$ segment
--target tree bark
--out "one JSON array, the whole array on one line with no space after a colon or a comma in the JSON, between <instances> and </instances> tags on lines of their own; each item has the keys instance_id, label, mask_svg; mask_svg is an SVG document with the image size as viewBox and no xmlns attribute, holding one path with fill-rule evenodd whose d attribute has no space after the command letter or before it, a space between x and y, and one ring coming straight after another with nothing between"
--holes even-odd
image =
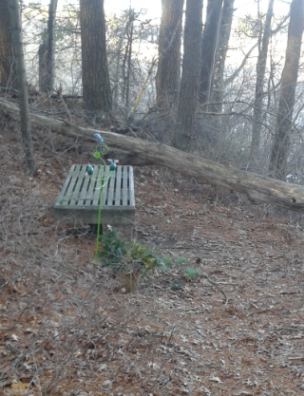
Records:
<instances>
[{"instance_id":1,"label":"tree bark","mask_svg":"<svg viewBox=\"0 0 304 396\"><path fill-rule=\"evenodd\" d=\"M39 66L38 64L39 69L38 73L39 89L40 92L48 92L47 89L47 62L46 58L47 50L47 44L43 43L39 45L38 54L38 58Z\"/></svg>"},{"instance_id":2,"label":"tree bark","mask_svg":"<svg viewBox=\"0 0 304 396\"><path fill-rule=\"evenodd\" d=\"M11 27L9 9L10 0L1 0L0 3L0 87L8 87L14 85L14 66L12 50L12 42Z\"/></svg>"},{"instance_id":3,"label":"tree bark","mask_svg":"<svg viewBox=\"0 0 304 396\"><path fill-rule=\"evenodd\" d=\"M222 0L208 0L207 13L206 22L202 37L201 64L200 80L199 95L199 100L201 104L205 104L208 101L210 92L212 75L213 71L216 50L218 41L218 37L221 14L222 6Z\"/></svg>"},{"instance_id":4,"label":"tree bark","mask_svg":"<svg viewBox=\"0 0 304 396\"><path fill-rule=\"evenodd\" d=\"M122 65L122 75L123 79L122 94L122 101L125 105L126 101L127 84L128 78L128 67L127 69L129 57L130 34L130 30L132 30L132 36L133 34L133 28L134 10L130 9L129 8L128 19L125 29L125 34L127 41L127 43L125 47L124 55ZM121 46L122 42L118 44L118 49ZM122 38L123 42L124 38Z\"/></svg>"},{"instance_id":5,"label":"tree bark","mask_svg":"<svg viewBox=\"0 0 304 396\"><path fill-rule=\"evenodd\" d=\"M197 104L200 64L200 60L202 21L202 16L203 0L187 0L186 7L186 15L184 35L184 46L183 67L177 114L176 123L172 141L173 146L184 151L189 151L194 136L195 128L195 123Z\"/></svg>"},{"instance_id":6,"label":"tree bark","mask_svg":"<svg viewBox=\"0 0 304 396\"><path fill-rule=\"evenodd\" d=\"M159 37L159 55L158 68L156 78L156 89L157 93L156 104L159 110L166 111L171 111L177 103L180 74L180 52L181 42L182 20L183 8L184 0L162 0L162 14Z\"/></svg>"},{"instance_id":7,"label":"tree bark","mask_svg":"<svg viewBox=\"0 0 304 396\"><path fill-rule=\"evenodd\" d=\"M80 0L80 14L81 32L82 54L82 69L83 97L88 114L99 122L103 121L105 125L111 120L112 102L112 96L109 77L106 49L105 24L105 19L103 5L103 0Z\"/></svg>"},{"instance_id":8,"label":"tree bark","mask_svg":"<svg viewBox=\"0 0 304 396\"><path fill-rule=\"evenodd\" d=\"M246 195L252 204L266 203L276 205L294 211L304 212L304 187L299 185L284 182L237 169L231 166L227 166L196 156L183 152L169 146L151 143L137 138L133 138L109 132L79 127L60 120L52 119L35 114L31 114L32 122L41 127L45 127L57 133L76 138L82 138L96 143L95 133L101 134L105 142L109 147L121 150L125 150L129 152L129 159L128 164L139 165L156 165L170 168L181 173L189 178L193 177L199 182L208 183L232 189ZM14 119L18 119L18 110L17 106L0 98L0 108Z\"/></svg>"},{"instance_id":9,"label":"tree bark","mask_svg":"<svg viewBox=\"0 0 304 396\"><path fill-rule=\"evenodd\" d=\"M295 93L297 82L302 37L304 26L304 0L293 0L290 9L290 19L288 31L288 40L287 44L285 65L282 73L281 84L281 91L276 126L276 131L273 142L269 167L270 175L275 178L282 179L286 176L287 161L289 149L293 110L295 101Z\"/></svg>"},{"instance_id":10,"label":"tree bark","mask_svg":"<svg viewBox=\"0 0 304 396\"><path fill-rule=\"evenodd\" d=\"M34 156L31 136L30 117L28 103L28 95L26 79L24 57L22 39L21 22L20 17L19 0L10 0L9 8L12 32L12 37L13 51L16 69L17 85L19 92L19 99L20 113L21 127L22 143L28 168L31 174L35 174L36 170L36 165Z\"/></svg>"},{"instance_id":11,"label":"tree bark","mask_svg":"<svg viewBox=\"0 0 304 396\"><path fill-rule=\"evenodd\" d=\"M224 0L222 11L221 20L219 30L218 48L216 52L214 67L214 71L212 80L211 99L212 103L209 107L210 112L222 113L222 108L224 93L224 73L226 57L228 49L234 10L234 0Z\"/></svg>"},{"instance_id":12,"label":"tree bark","mask_svg":"<svg viewBox=\"0 0 304 396\"><path fill-rule=\"evenodd\" d=\"M126 101L125 103L127 111L129 111L129 104L130 84L131 67L132 51L133 37L134 19L135 15L134 10L130 10L130 17L131 21L130 32L128 32L128 61L127 66L128 66L127 70L127 74L126 79L127 77L126 84Z\"/></svg>"},{"instance_id":13,"label":"tree bark","mask_svg":"<svg viewBox=\"0 0 304 396\"><path fill-rule=\"evenodd\" d=\"M259 53L257 65L257 76L255 96L254 107L253 127L252 131L251 154L253 159L257 157L260 148L261 132L263 117L263 110L264 88L264 83L266 68L268 50L269 42L271 34L271 23L273 15L273 10L274 0L269 0L268 10L266 15L266 19L264 29L262 41L259 47Z\"/></svg>"},{"instance_id":14,"label":"tree bark","mask_svg":"<svg viewBox=\"0 0 304 396\"><path fill-rule=\"evenodd\" d=\"M58 0L51 0L49 7L49 11L46 43L41 44L39 48L39 88L41 92L45 92L51 95L53 90L54 72L54 33L56 14Z\"/></svg>"}]
</instances>

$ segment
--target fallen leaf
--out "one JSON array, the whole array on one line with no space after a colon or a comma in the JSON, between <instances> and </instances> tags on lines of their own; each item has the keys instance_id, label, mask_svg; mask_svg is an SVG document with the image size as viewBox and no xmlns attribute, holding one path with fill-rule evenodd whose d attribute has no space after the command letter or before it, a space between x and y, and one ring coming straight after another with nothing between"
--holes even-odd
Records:
<instances>
[{"instance_id":1,"label":"fallen leaf","mask_svg":"<svg viewBox=\"0 0 304 396\"><path fill-rule=\"evenodd\" d=\"M209 378L210 381L219 382L217 383L222 383L222 382L219 377L213 376L215 375L210 375Z\"/></svg>"}]
</instances>

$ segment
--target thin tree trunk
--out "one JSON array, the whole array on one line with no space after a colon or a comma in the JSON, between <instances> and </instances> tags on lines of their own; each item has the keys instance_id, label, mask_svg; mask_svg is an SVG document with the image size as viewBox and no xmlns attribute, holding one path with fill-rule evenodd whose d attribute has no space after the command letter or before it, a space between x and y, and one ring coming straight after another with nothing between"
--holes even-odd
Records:
<instances>
[{"instance_id":1,"label":"thin tree trunk","mask_svg":"<svg viewBox=\"0 0 304 396\"><path fill-rule=\"evenodd\" d=\"M58 0L51 0L49 7L48 33L48 40L47 63L47 71L48 81L47 88L49 93L52 93L53 88L54 76L54 34L55 22L57 6Z\"/></svg>"},{"instance_id":2,"label":"thin tree trunk","mask_svg":"<svg viewBox=\"0 0 304 396\"><path fill-rule=\"evenodd\" d=\"M113 108L117 108L119 100L119 96L120 88L119 90L120 70L120 61L122 57L122 50L126 35L128 38L128 32L129 26L131 22L130 19L130 14L124 30L123 34L118 34L120 38L117 45L116 68L115 73L115 77L113 91ZM123 82L121 90L122 94L121 95L122 102L124 103L125 99L125 72L125 68L127 59L128 49L128 44L125 49L124 55L121 68L122 72L122 78ZM111 68L111 64L109 64L109 69Z\"/></svg>"},{"instance_id":3,"label":"thin tree trunk","mask_svg":"<svg viewBox=\"0 0 304 396\"><path fill-rule=\"evenodd\" d=\"M120 59L120 52L121 48L119 47L118 46L117 52L116 67L114 84L113 91L113 106L114 112L116 108L117 110L118 104L119 84L119 77Z\"/></svg>"},{"instance_id":4,"label":"thin tree trunk","mask_svg":"<svg viewBox=\"0 0 304 396\"><path fill-rule=\"evenodd\" d=\"M276 132L274 137L270 161L269 170L271 176L280 179L284 179L287 169L287 163L290 141L290 136L292 125L292 118L295 99L295 93L297 82L301 46L301 42L304 26L304 0L293 0L290 9L290 19L288 33L288 40L287 44L285 65L282 73L281 84L281 91L276 126Z\"/></svg>"},{"instance_id":5,"label":"thin tree trunk","mask_svg":"<svg viewBox=\"0 0 304 396\"><path fill-rule=\"evenodd\" d=\"M130 26L132 23L131 13L129 11L129 16L128 21L125 28L125 34L127 38L127 43L125 49L122 65L122 75L123 79L122 94L122 101L125 105L126 90L127 84L126 67L128 58L129 50L129 43L130 45L129 38L129 32ZM128 10L131 11L131 10L132 9Z\"/></svg>"},{"instance_id":6,"label":"thin tree trunk","mask_svg":"<svg viewBox=\"0 0 304 396\"><path fill-rule=\"evenodd\" d=\"M251 153L252 158L255 158L259 152L261 136L261 132L263 117L263 110L264 88L264 83L266 67L268 51L269 42L271 34L271 22L273 15L273 10L274 0L269 0L268 10L267 12L262 41L259 49L259 53L257 65L257 76L255 97L254 106L253 128L252 132Z\"/></svg>"},{"instance_id":7,"label":"thin tree trunk","mask_svg":"<svg viewBox=\"0 0 304 396\"><path fill-rule=\"evenodd\" d=\"M42 92L48 92L47 87L48 86L47 79L47 44L43 43L39 46L38 52L39 70L39 79L38 77L39 83L39 91Z\"/></svg>"},{"instance_id":8,"label":"thin tree trunk","mask_svg":"<svg viewBox=\"0 0 304 396\"><path fill-rule=\"evenodd\" d=\"M159 37L159 57L158 68L156 78L156 89L157 93L156 104L159 109L170 112L173 109L177 102L180 76L180 52L181 42L182 20L183 8L184 0L162 0L162 14Z\"/></svg>"},{"instance_id":9,"label":"thin tree trunk","mask_svg":"<svg viewBox=\"0 0 304 396\"><path fill-rule=\"evenodd\" d=\"M82 54L82 70L83 96L87 113L98 122L103 121L106 125L111 121L112 101L112 95L109 76L106 50L105 19L103 5L103 0L80 0L80 14L81 32Z\"/></svg>"},{"instance_id":10,"label":"thin tree trunk","mask_svg":"<svg viewBox=\"0 0 304 396\"><path fill-rule=\"evenodd\" d=\"M204 104L208 101L210 92L212 75L213 71L216 50L218 41L218 37L219 29L222 7L222 0L208 0L207 13L206 22L202 37L201 62L200 82L199 93L199 100L201 104Z\"/></svg>"},{"instance_id":11,"label":"thin tree trunk","mask_svg":"<svg viewBox=\"0 0 304 396\"><path fill-rule=\"evenodd\" d=\"M191 148L191 144L195 133L195 123L197 104L198 89L200 68L200 60L201 40L203 0L187 0L186 5L186 16L184 36L184 48L183 67L180 92L178 106L176 123L172 141L173 146L183 151L187 151Z\"/></svg>"},{"instance_id":12,"label":"thin tree trunk","mask_svg":"<svg viewBox=\"0 0 304 396\"><path fill-rule=\"evenodd\" d=\"M211 98L212 103L208 109L212 112L221 113L224 94L224 73L226 57L228 49L234 10L234 0L224 0L220 25L219 31L218 48L216 52L214 68L214 72L212 81Z\"/></svg>"},{"instance_id":13,"label":"thin tree trunk","mask_svg":"<svg viewBox=\"0 0 304 396\"><path fill-rule=\"evenodd\" d=\"M143 83L140 89L135 102L134 107L129 117L132 120L134 120L134 117L143 92L152 74L153 69L155 65L155 60L153 59L146 78Z\"/></svg>"},{"instance_id":14,"label":"thin tree trunk","mask_svg":"<svg viewBox=\"0 0 304 396\"><path fill-rule=\"evenodd\" d=\"M130 81L131 68L132 50L133 37L134 17L134 10L130 10L130 14L131 22L130 32L128 38L128 64L126 80L126 108L128 112L129 106L129 101Z\"/></svg>"},{"instance_id":15,"label":"thin tree trunk","mask_svg":"<svg viewBox=\"0 0 304 396\"><path fill-rule=\"evenodd\" d=\"M127 80L126 79L126 69L127 59L129 47L129 41L127 41L127 44L125 50L122 66L122 74L123 80L122 95L122 99L123 103L125 103L125 99L126 85Z\"/></svg>"},{"instance_id":16,"label":"thin tree trunk","mask_svg":"<svg viewBox=\"0 0 304 396\"><path fill-rule=\"evenodd\" d=\"M49 5L48 28L47 26L46 42L40 45L39 50L39 88L41 92L45 92L50 95L53 91L54 71L54 31L56 15L58 0L51 0Z\"/></svg>"},{"instance_id":17,"label":"thin tree trunk","mask_svg":"<svg viewBox=\"0 0 304 396\"><path fill-rule=\"evenodd\" d=\"M1 0L0 3L0 87L8 87L13 85L14 81L14 64L12 50L12 41L11 32L10 19L9 8L10 0Z\"/></svg>"},{"instance_id":18,"label":"thin tree trunk","mask_svg":"<svg viewBox=\"0 0 304 396\"><path fill-rule=\"evenodd\" d=\"M36 172L36 165L34 156L31 135L30 118L28 103L28 97L24 57L22 39L21 22L20 17L19 0L10 0L9 8L12 32L12 36L13 52L15 60L16 70L17 84L19 92L19 102L20 110L21 128L22 142L26 160L29 171L33 174Z\"/></svg>"}]
</instances>

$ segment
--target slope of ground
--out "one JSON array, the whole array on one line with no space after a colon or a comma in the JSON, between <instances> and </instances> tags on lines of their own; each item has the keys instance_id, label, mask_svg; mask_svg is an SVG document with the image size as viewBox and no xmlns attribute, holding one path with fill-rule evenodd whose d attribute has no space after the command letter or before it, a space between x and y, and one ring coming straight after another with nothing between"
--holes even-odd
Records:
<instances>
[{"instance_id":1,"label":"slope of ground","mask_svg":"<svg viewBox=\"0 0 304 396\"><path fill-rule=\"evenodd\" d=\"M186 264L174 265L169 273L157 272L142 281L136 293L125 295L102 267L94 268L95 239L86 228L60 226L53 220L51 209L71 164L92 162L92 147L78 145L40 130L33 131L39 174L36 178L27 177L18 135L18 126L2 115L0 124L0 395L13 395L186 395L304 395L304 346L303 221L302 216L279 211L268 207L253 207L231 192L215 190L209 186L197 184L195 180L185 180L163 168L135 168L136 223L132 229L124 228L117 231L123 236L137 238L150 246L155 245L162 256L186 257ZM202 275L187 282L183 278L185 265L200 269Z\"/></svg>"}]
</instances>

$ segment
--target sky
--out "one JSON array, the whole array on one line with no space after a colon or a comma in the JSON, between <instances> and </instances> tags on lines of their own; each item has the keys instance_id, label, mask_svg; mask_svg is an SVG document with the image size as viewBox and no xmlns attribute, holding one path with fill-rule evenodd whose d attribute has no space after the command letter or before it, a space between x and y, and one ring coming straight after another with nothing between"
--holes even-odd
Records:
<instances>
[{"instance_id":1,"label":"sky","mask_svg":"<svg viewBox=\"0 0 304 396\"><path fill-rule=\"evenodd\" d=\"M128 9L130 5L137 11L141 9L147 9L147 17L154 19L159 19L161 14L161 0L104 0L106 14L110 14L117 13L122 10ZM256 0L235 0L235 7L237 10L235 15L239 17L246 14L251 13L256 14L257 7ZM275 0L274 9L276 14L286 15L288 13L290 6L290 0ZM268 4L268 0L260 0L260 7L263 12L266 12ZM58 8L64 4L68 3L75 2L75 0L58 0ZM49 5L49 0L41 0L42 5ZM208 1L204 0L204 4Z\"/></svg>"}]
</instances>

